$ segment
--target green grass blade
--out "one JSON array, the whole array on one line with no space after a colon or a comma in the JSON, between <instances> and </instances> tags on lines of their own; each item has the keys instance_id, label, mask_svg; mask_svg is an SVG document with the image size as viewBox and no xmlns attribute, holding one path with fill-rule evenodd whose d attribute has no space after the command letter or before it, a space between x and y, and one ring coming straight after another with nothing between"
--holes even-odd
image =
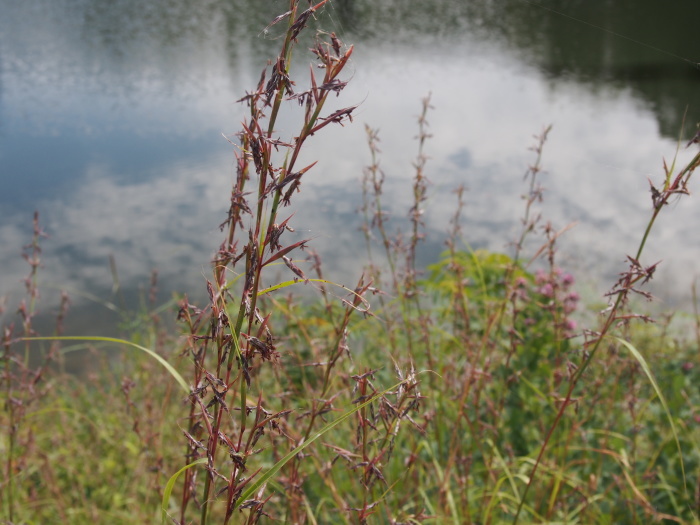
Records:
<instances>
[{"instance_id":1,"label":"green grass blade","mask_svg":"<svg viewBox=\"0 0 700 525\"><path fill-rule=\"evenodd\" d=\"M625 340L618 337L612 337L628 349L640 365L652 386L661 403L670 425L679 454L679 458L683 480L684 490L687 496L687 482L684 463L682 454L682 450L675 425L667 403L646 361L639 351L632 344Z\"/></svg>"},{"instance_id":2,"label":"green grass blade","mask_svg":"<svg viewBox=\"0 0 700 525\"><path fill-rule=\"evenodd\" d=\"M509 482L515 498L520 499L520 496L515 478L509 468L508 464L503 457L498 448L491 439L486 439L486 443L491 447L493 451L497 461L501 466L504 472L506 477Z\"/></svg>"},{"instance_id":3,"label":"green grass blade","mask_svg":"<svg viewBox=\"0 0 700 525\"><path fill-rule=\"evenodd\" d=\"M351 294L356 296L362 299L354 290L340 284L325 279L315 278L302 279L298 278L297 279L285 281L269 287L262 289L257 293L261 295L267 294L280 289L295 285L311 283L321 283L340 288Z\"/></svg>"},{"instance_id":4,"label":"green grass blade","mask_svg":"<svg viewBox=\"0 0 700 525\"><path fill-rule=\"evenodd\" d=\"M154 351L150 349L129 341L117 338L94 336L56 336L54 337L32 337L20 338L24 341L37 341L41 340L52 341L79 341L102 342L106 342L129 346L133 347L146 353L158 361L173 377L187 394L191 392L188 384L184 379L175 369L172 365Z\"/></svg>"},{"instance_id":5,"label":"green grass blade","mask_svg":"<svg viewBox=\"0 0 700 525\"><path fill-rule=\"evenodd\" d=\"M433 465L437 474L436 485L443 486L446 494L447 501L454 525L459 525L460 521L460 517L456 505L454 495L449 483L445 480L444 471L440 463L439 459L434 453L431 444L426 440L421 440L420 445L421 448L425 449L432 459ZM427 501L427 495L424 495L424 499ZM433 509L430 514L436 514Z\"/></svg>"},{"instance_id":6,"label":"green grass blade","mask_svg":"<svg viewBox=\"0 0 700 525\"><path fill-rule=\"evenodd\" d=\"M175 484L180 475L187 470L199 464L203 464L207 462L207 458L203 457L183 467L172 476L171 476L166 485L164 490L161 507L162 512L161 515L161 524L165 524L168 516L167 507L169 503L170 497Z\"/></svg>"}]
</instances>

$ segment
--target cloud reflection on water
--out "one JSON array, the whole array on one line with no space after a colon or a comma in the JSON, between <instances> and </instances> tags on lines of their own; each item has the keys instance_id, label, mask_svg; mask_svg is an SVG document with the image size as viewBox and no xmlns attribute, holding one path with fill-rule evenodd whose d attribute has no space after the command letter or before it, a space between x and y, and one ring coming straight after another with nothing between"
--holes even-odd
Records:
<instances>
[{"instance_id":1,"label":"cloud reflection on water","mask_svg":"<svg viewBox=\"0 0 700 525\"><path fill-rule=\"evenodd\" d=\"M420 98L432 91L434 110L428 115L432 137L427 146L430 187L425 217L430 243L421 256L424 262L435 260L455 204L454 189L462 183L467 187L464 232L470 245L504 251L517 232L525 186L521 177L534 156L526 150L543 126L554 124L544 155L545 217L560 227L577 220L579 225L562 241L564 261L587 276L612 278L636 244L651 210L646 176L656 180L661 176L661 157L673 155L675 143L661 137L653 110L630 89L555 80L496 42L482 42L467 35L447 39L428 48L421 44L373 41L371 46L357 45L352 64L355 75L337 103L343 106L361 102L353 125L325 130L311 141L305 155L320 164L306 175L294 207L292 223L302 235L315 237L311 245L321 253L328 277L348 285L357 278L364 261L359 215L361 171L368 159L363 122L380 129L383 167L387 175L385 200L396 216L405 217L410 200L411 162L416 153L416 122ZM46 244L46 280L76 289L106 293L111 284L107 257L114 253L123 286L133 288L146 281L150 268L158 268L167 289L202 291L209 258L220 241L217 225L222 222L233 172L232 148L219 134L235 132L243 110L232 102L255 84L262 64L245 53L245 38L234 58L228 45L212 36L174 42L171 52L161 47L149 48L143 39L115 50L131 50L132 55L109 55L110 68L101 69L105 55L84 48L81 34L65 34L68 28L47 24L61 35L34 44L23 56L3 55L2 116L4 133L27 141L69 137L88 146L64 153L77 156L70 173L55 173L71 187L33 201L31 192L18 203L27 213L4 215L0 235L5 248L0 255L4 289L13 289L26 272L16 255L28 236L32 208L39 208L53 237ZM688 289L699 256L692 226L698 219L697 206L683 201L658 225L646 263L666 258L658 277L679 293ZM42 169L29 158L25 169ZM292 128L288 120L280 125L280 133Z\"/></svg>"}]
</instances>

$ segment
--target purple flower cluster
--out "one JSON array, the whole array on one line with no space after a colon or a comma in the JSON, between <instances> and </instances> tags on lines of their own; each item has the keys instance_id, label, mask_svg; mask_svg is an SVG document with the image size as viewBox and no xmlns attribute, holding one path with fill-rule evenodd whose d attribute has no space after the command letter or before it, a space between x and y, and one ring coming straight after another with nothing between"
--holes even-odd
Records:
<instances>
[{"instance_id":1,"label":"purple flower cluster","mask_svg":"<svg viewBox=\"0 0 700 525\"><path fill-rule=\"evenodd\" d=\"M577 308L580 298L579 294L572 288L575 283L575 277L570 273L564 272L561 268L555 267L552 271L548 272L540 269L535 272L535 291L548 300L542 306L557 313L556 318L558 318L560 326L564 331L565 336L570 337L576 329L577 325L575 321L569 317Z\"/></svg>"},{"instance_id":2,"label":"purple flower cluster","mask_svg":"<svg viewBox=\"0 0 700 525\"><path fill-rule=\"evenodd\" d=\"M513 299L528 304L522 311L524 315L523 321L526 326L533 326L542 320L541 312L546 311L552 315L548 318L555 320L557 329L561 330L566 338L573 336L577 326L577 322L569 317L577 310L580 296L573 288L575 279L573 275L555 267L552 271L536 270L534 277L529 278L524 276L518 277L514 284Z\"/></svg>"}]
</instances>

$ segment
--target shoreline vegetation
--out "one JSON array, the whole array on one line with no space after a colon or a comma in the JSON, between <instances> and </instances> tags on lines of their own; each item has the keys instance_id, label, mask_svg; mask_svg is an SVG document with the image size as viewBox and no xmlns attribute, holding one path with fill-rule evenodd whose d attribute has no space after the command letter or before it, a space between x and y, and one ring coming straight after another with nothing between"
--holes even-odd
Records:
<instances>
[{"instance_id":1,"label":"shoreline vegetation","mask_svg":"<svg viewBox=\"0 0 700 525\"><path fill-rule=\"evenodd\" d=\"M174 523L178 524L281 523L413 524L562 523L697 523L700 515L700 314L694 311L695 338L687 341L671 329L672 312L653 319L637 310L658 265L644 263L644 248L659 214L673 212L667 204L688 196L691 176L700 163L700 152L685 166L664 163L664 172L650 184L650 217L635 253L627 255L628 266L603 299L607 306L595 313L581 306L574 276L558 265L558 239L569 230L546 222L536 209L545 195L539 181L550 126L535 136L532 164L526 170L521 229L509 255L471 249L463 212L464 187L455 188L454 214L440 259L424 270L417 265L416 253L425 236L421 213L428 196L430 95L421 102L411 196L400 231L384 207L380 131L367 125L368 164L362 175L363 203L359 211L366 243L366 269L352 289L327 280L312 241L294 236L294 201L316 163L301 160L313 154L313 137L329 126L351 125L356 107L341 101L353 50L332 33L315 30L308 76L290 77L294 53L302 54L324 0L308 7L291 0L288 9L262 31L279 33L280 53L264 68L257 85L239 100L249 111L239 133L229 139L237 162L228 212L220 226L222 237L205 284L208 304L192 305L186 295L164 306L156 301L157 275L142 309L130 313L124 339L73 336L62 333L71 300L63 294L53 334L38 335L33 324L39 310L42 229L36 212L32 241L23 250L27 264L26 297L16 308L16 321L4 327L0 363L0 523ZM62 367L67 353L86 348L101 365L84 376L66 374ZM276 128L280 111L296 112L297 131L281 137ZM296 290L314 288L316 299L299 298Z\"/></svg>"}]
</instances>

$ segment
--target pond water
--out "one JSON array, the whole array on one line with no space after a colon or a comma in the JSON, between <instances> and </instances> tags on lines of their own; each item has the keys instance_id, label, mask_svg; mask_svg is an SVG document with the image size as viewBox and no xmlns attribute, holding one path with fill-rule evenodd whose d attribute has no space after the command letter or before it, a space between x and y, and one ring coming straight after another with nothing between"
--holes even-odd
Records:
<instances>
[{"instance_id":1,"label":"pond water","mask_svg":"<svg viewBox=\"0 0 700 525\"><path fill-rule=\"evenodd\" d=\"M427 173L431 182L425 212L427 239L420 256L423 264L437 260L456 204L454 188L465 185L464 238L471 246L507 252L519 229L525 169L533 160L533 135L553 124L543 157L545 200L537 209L558 228L577 223L560 243L560 263L601 294L624 268L625 255L634 253L651 210L648 178L657 181L663 176L662 159L671 162L682 137L677 163L689 160L698 150L684 147L700 119L700 42L695 25L700 18L700 2L689 0L660 4L652 0L584 1L473 0L333 0L317 16L317 24L355 46L348 87L337 101L340 106L359 104L353 124L322 131L308 146L307 156L320 162L307 176L293 208L295 229L314 239L310 245L322 255L327 279L353 284L366 261L359 213L362 169L369 161L364 124L380 129L383 168L387 177L384 198L398 228L408 212L420 99L432 93ZM10 314L21 294L20 279L28 272L19 250L30 239L32 213L37 209L50 238L44 242L41 288L48 307L65 287L73 297L76 332L102 332L103 306L86 298L88 294L111 301L113 281L108 258L114 257L122 289L129 302L148 284L151 268L159 271L161 299L178 290L202 297L210 258L221 239L218 225L223 220L234 170L233 147L221 136L237 132L244 108L234 102L255 86L266 60L275 56L279 43L274 28L266 33L262 29L287 6L287 1L188 0L0 0L0 291L7 294ZM665 302L686 302L700 266L699 205L694 196L680 200L659 220L642 263L662 261L654 290ZM302 81L311 55L296 53Z\"/></svg>"}]
</instances>

